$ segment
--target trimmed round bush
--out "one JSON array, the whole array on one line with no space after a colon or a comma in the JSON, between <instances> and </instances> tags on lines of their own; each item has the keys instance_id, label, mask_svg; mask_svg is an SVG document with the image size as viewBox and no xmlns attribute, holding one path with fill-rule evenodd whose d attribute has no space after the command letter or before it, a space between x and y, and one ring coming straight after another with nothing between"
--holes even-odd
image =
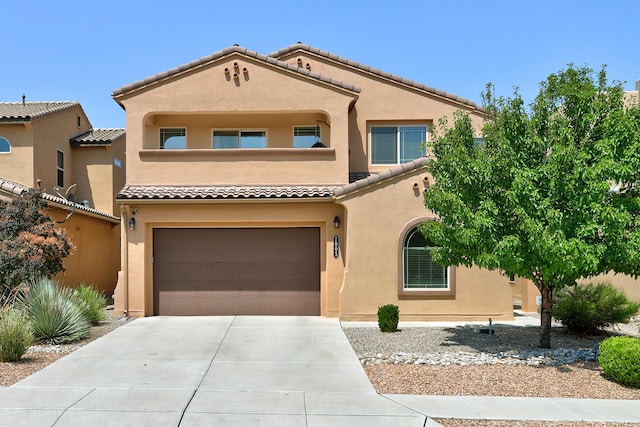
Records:
<instances>
[{"instance_id":1,"label":"trimmed round bush","mask_svg":"<svg viewBox=\"0 0 640 427\"><path fill-rule=\"evenodd\" d=\"M600 343L598 361L603 370L605 376L618 383L636 388L640 388L640 338L625 336L607 338Z\"/></svg>"},{"instance_id":2,"label":"trimmed round bush","mask_svg":"<svg viewBox=\"0 0 640 427\"><path fill-rule=\"evenodd\" d=\"M80 301L80 305L85 317L92 325L96 325L105 320L106 316L105 310L106 308L106 298L103 293L91 286L80 284L75 290Z\"/></svg>"},{"instance_id":3,"label":"trimmed round bush","mask_svg":"<svg viewBox=\"0 0 640 427\"><path fill-rule=\"evenodd\" d=\"M623 291L617 289L610 283L583 284L565 288L557 294L553 306L553 316L571 331L579 333L595 333L610 325L628 322L629 318L638 312L640 304L629 299Z\"/></svg>"},{"instance_id":4,"label":"trimmed round bush","mask_svg":"<svg viewBox=\"0 0 640 427\"><path fill-rule=\"evenodd\" d=\"M16 307L7 306L0 311L0 362L18 362L33 342L33 336L30 322L24 311Z\"/></svg>"},{"instance_id":5,"label":"trimmed round bush","mask_svg":"<svg viewBox=\"0 0 640 427\"><path fill-rule=\"evenodd\" d=\"M389 304L379 307L378 312L378 323L379 327L382 332L396 332L399 319L399 309L397 305Z\"/></svg>"}]
</instances>

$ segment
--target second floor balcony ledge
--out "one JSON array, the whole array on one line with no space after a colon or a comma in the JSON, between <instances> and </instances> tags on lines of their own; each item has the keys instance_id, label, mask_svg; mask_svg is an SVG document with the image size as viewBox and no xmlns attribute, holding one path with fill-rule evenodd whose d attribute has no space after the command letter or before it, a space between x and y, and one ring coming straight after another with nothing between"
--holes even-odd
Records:
<instances>
[{"instance_id":1,"label":"second floor balcony ledge","mask_svg":"<svg viewBox=\"0 0 640 427\"><path fill-rule=\"evenodd\" d=\"M146 161L170 161L197 160L227 161L242 160L272 160L276 161L285 160L318 161L336 160L335 148L330 147L328 148L258 148L208 149L143 149L138 151L141 160Z\"/></svg>"}]
</instances>

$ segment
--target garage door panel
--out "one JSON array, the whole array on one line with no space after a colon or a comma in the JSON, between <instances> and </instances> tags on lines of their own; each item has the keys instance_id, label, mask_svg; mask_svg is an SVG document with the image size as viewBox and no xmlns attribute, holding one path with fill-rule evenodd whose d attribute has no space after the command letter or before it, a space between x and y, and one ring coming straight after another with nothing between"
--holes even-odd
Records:
<instances>
[{"instance_id":1,"label":"garage door panel","mask_svg":"<svg viewBox=\"0 0 640 427\"><path fill-rule=\"evenodd\" d=\"M226 298L222 296L189 298L180 298L173 300L170 298L162 298L160 303L159 310L163 315L185 315L185 312L201 313L198 315L210 315L211 312L215 312L215 315L271 315L275 313L279 315L300 315L300 312L312 312L316 310L319 302L316 297L302 298L298 297L295 304L291 304L291 296L285 296L278 298L263 298L251 301L244 300L235 296Z\"/></svg>"},{"instance_id":2,"label":"garage door panel","mask_svg":"<svg viewBox=\"0 0 640 427\"><path fill-rule=\"evenodd\" d=\"M154 229L154 314L178 315L280 314L287 315L320 315L320 245L318 228L270 229Z\"/></svg>"},{"instance_id":3,"label":"garage door panel","mask_svg":"<svg viewBox=\"0 0 640 427\"><path fill-rule=\"evenodd\" d=\"M267 281L290 280L301 280L300 286L308 286L315 290L317 283L308 280L310 270L314 269L317 260L313 262L307 261L291 263L277 262L254 262L249 264L245 262L229 263L206 262L194 263L158 263L154 268L154 275L156 283L167 282L187 282L197 280L225 281L230 280L252 280Z\"/></svg>"}]
</instances>

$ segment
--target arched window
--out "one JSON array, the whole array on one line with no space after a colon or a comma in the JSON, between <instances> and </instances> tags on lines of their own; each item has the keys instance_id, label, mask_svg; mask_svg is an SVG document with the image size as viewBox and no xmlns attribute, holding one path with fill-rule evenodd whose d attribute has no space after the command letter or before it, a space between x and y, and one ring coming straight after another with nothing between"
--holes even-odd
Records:
<instances>
[{"instance_id":1,"label":"arched window","mask_svg":"<svg viewBox=\"0 0 640 427\"><path fill-rule=\"evenodd\" d=\"M0 137L0 153L10 153L11 151L11 146L9 142L6 138L2 137Z\"/></svg>"},{"instance_id":2,"label":"arched window","mask_svg":"<svg viewBox=\"0 0 640 427\"><path fill-rule=\"evenodd\" d=\"M405 237L403 247L403 290L449 290L450 286L449 273L449 268L439 265L432 260L431 251L434 247L433 243L427 240L416 226L409 231Z\"/></svg>"}]
</instances>

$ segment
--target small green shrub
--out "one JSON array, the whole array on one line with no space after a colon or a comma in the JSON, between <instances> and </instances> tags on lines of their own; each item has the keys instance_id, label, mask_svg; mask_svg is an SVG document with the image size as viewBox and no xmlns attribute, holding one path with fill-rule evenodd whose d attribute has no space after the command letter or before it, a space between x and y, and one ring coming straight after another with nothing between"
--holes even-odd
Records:
<instances>
[{"instance_id":1,"label":"small green shrub","mask_svg":"<svg viewBox=\"0 0 640 427\"><path fill-rule=\"evenodd\" d=\"M607 326L617 323L626 323L630 317L637 313L640 307L639 303L629 300L624 292L615 288L609 283L597 283L595 284L577 285L563 289L557 296L553 306L553 316L571 331L581 333L592 333L597 332Z\"/></svg>"},{"instance_id":2,"label":"small green shrub","mask_svg":"<svg viewBox=\"0 0 640 427\"><path fill-rule=\"evenodd\" d=\"M622 384L637 388L640 388L640 338L625 336L607 338L600 343L598 360L606 376L616 382Z\"/></svg>"},{"instance_id":3,"label":"small green shrub","mask_svg":"<svg viewBox=\"0 0 640 427\"><path fill-rule=\"evenodd\" d=\"M85 317L92 325L96 325L105 320L106 316L105 310L107 301L103 293L91 286L88 286L84 284L80 284L75 290L80 300L83 313Z\"/></svg>"},{"instance_id":4,"label":"small green shrub","mask_svg":"<svg viewBox=\"0 0 640 427\"><path fill-rule=\"evenodd\" d=\"M6 306L0 310L0 362L17 362L25 353L28 348L33 342L33 338L30 321L24 311L17 307Z\"/></svg>"},{"instance_id":5,"label":"small green shrub","mask_svg":"<svg viewBox=\"0 0 640 427\"><path fill-rule=\"evenodd\" d=\"M24 301L32 325L35 341L53 344L57 344L77 341L89 336L90 330L90 325L83 312L82 303L76 292L72 289L59 286L56 282L46 278L41 278L32 282Z\"/></svg>"},{"instance_id":6,"label":"small green shrub","mask_svg":"<svg viewBox=\"0 0 640 427\"><path fill-rule=\"evenodd\" d=\"M395 305L389 304L379 307L378 312L378 323L379 327L382 332L396 332L399 319L399 308Z\"/></svg>"}]
</instances>

